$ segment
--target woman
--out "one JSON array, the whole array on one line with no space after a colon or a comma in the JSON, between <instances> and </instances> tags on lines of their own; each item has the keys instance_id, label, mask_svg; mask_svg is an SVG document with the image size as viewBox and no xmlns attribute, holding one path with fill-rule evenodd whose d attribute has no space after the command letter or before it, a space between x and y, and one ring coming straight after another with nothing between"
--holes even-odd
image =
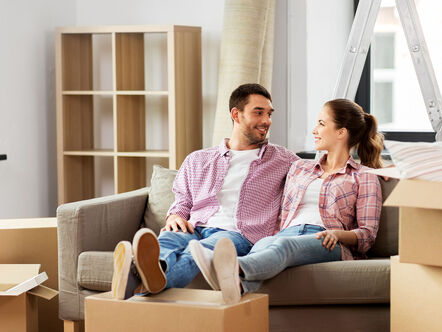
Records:
<instances>
[{"instance_id":1,"label":"woman","mask_svg":"<svg viewBox=\"0 0 442 332\"><path fill-rule=\"evenodd\" d=\"M276 235L259 240L245 257L237 257L233 244L227 238L218 241L213 252L196 243L191 243L191 252L200 269L213 288L222 290L225 303L233 303L239 301L242 292L252 292L257 290L263 281L273 277L288 267L323 262L363 258L374 242L377 233L382 201L381 189L376 175L364 172L369 168L381 168L380 156L383 146L383 136L377 132L377 122L373 116L365 113L359 105L346 99L336 99L326 103L320 112L317 124L313 131L315 138L315 149L329 151L319 161L299 160L293 163L288 173L281 206L280 221L280 230ZM350 151L354 146L362 164L356 163L350 155Z\"/></svg>"}]
</instances>

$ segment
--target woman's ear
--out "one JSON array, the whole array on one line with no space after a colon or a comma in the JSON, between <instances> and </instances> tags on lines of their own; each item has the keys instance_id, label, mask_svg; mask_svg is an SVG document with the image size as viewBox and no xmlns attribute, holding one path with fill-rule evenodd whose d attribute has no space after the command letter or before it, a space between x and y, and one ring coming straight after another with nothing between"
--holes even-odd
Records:
<instances>
[{"instance_id":1,"label":"woman's ear","mask_svg":"<svg viewBox=\"0 0 442 332\"><path fill-rule=\"evenodd\" d=\"M338 138L343 139L348 139L348 130L345 128L341 128L339 129L338 130Z\"/></svg>"}]
</instances>

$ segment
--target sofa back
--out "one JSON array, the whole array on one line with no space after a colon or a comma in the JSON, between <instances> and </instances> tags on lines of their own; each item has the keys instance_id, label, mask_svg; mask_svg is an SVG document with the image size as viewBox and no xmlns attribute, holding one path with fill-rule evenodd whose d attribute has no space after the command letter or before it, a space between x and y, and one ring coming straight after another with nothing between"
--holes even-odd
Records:
<instances>
[{"instance_id":1,"label":"sofa back","mask_svg":"<svg viewBox=\"0 0 442 332\"><path fill-rule=\"evenodd\" d=\"M168 210L174 199L174 195L172 192L172 187L177 171L167 169L155 164L151 181L151 187L144 217L145 226L150 228L158 234L160 230L165 224L165 217ZM368 257L387 257L398 254L398 208L394 207L382 207L380 224L375 244L368 253ZM382 190L383 202L387 198L399 180L393 179L386 181L381 177L379 177Z\"/></svg>"},{"instance_id":2,"label":"sofa back","mask_svg":"<svg viewBox=\"0 0 442 332\"><path fill-rule=\"evenodd\" d=\"M375 243L367 254L370 257L387 257L398 254L398 235L399 213L397 207L389 207L383 206L382 208L379 228ZM386 181L381 177L379 177L379 182L381 183L383 203L398 183L398 179L390 179Z\"/></svg>"}]
</instances>

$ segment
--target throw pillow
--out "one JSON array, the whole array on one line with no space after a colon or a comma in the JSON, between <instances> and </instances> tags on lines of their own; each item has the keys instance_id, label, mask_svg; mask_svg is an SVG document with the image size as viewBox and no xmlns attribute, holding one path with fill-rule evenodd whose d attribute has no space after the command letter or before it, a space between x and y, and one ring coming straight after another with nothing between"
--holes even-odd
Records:
<instances>
[{"instance_id":1,"label":"throw pillow","mask_svg":"<svg viewBox=\"0 0 442 332\"><path fill-rule=\"evenodd\" d=\"M165 220L167 212L175 198L172 189L173 183L177 173L177 171L168 169L158 165L154 165L151 181L151 188L144 217L145 226L153 230L157 235L160 230L165 224Z\"/></svg>"}]
</instances>

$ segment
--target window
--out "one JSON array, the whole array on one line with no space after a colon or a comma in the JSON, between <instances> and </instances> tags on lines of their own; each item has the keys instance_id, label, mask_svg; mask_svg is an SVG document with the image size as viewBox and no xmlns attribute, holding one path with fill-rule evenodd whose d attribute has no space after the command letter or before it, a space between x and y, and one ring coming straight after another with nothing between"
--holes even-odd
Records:
<instances>
[{"instance_id":1,"label":"window","mask_svg":"<svg viewBox=\"0 0 442 332\"><path fill-rule=\"evenodd\" d=\"M381 5L374 30L371 49L366 61L366 65L356 98L356 102L360 103L366 111L375 115L379 123L379 129L384 132L388 139L408 141L435 141L435 136L429 120L405 37L396 7L395 1L384 0ZM418 13L437 79L442 78L442 40L440 32L442 28L442 21L436 13L442 11L442 2L415 0ZM356 9L358 1L354 1Z\"/></svg>"}]
</instances>

